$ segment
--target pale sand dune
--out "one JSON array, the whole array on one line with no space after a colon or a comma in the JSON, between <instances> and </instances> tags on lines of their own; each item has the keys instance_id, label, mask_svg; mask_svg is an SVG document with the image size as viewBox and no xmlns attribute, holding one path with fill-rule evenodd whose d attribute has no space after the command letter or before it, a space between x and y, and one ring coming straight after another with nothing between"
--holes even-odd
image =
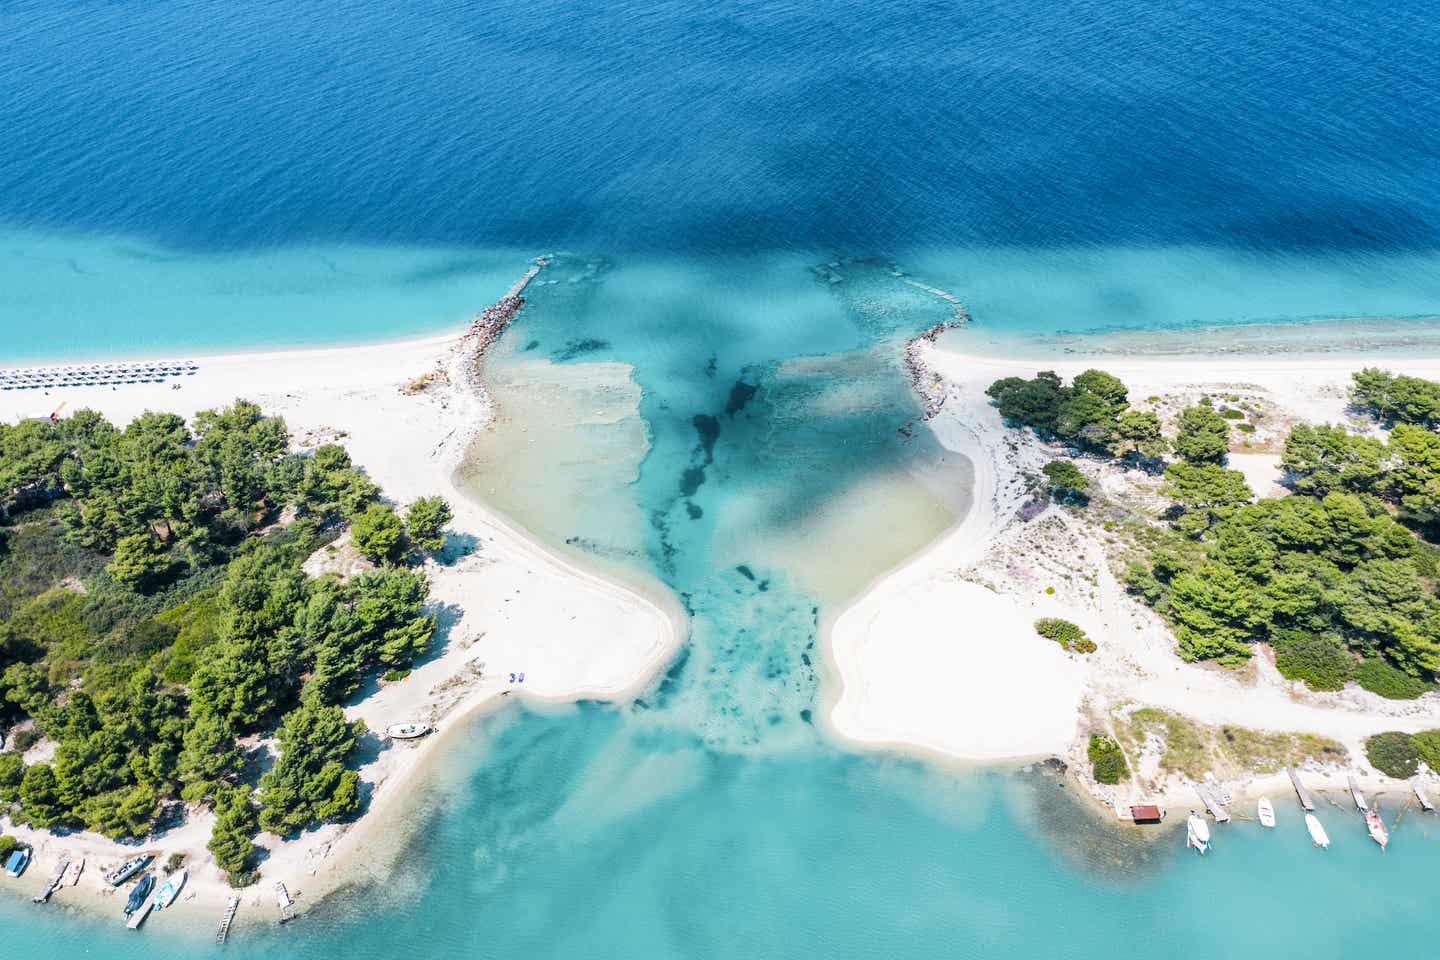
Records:
<instances>
[{"instance_id":1,"label":"pale sand dune","mask_svg":"<svg viewBox=\"0 0 1440 960\"><path fill-rule=\"evenodd\" d=\"M1124 591L1109 570L1102 534L1054 508L1027 525L1015 519L1030 474L1056 453L1027 433L1005 429L982 390L998 378L1052 368L1067 378L1093 365L1119 375L1130 387L1131 399L1251 390L1293 420L1341 422L1344 418L1350 372L1367 364L1440 379L1440 359L1254 356L1250 357L1001 359L964 355L942 347L924 346L920 356L934 384L923 378L920 387L946 399L930 425L942 443L974 461L975 493L968 516L931 547L882 578L829 625L831 725L839 736L860 743L909 747L971 761L1068 753L1083 720L1082 701L1096 714L1126 701L1157 705L1210 723L1231 722L1259 729L1318 733L1345 742L1363 773L1362 739L1376 731L1440 726L1440 695L1398 704L1353 688L1334 694L1311 694L1263 666L1249 683L1220 668L1180 662L1163 622ZM1035 637L1032 620L1044 614L1078 622L1100 646L1097 654L1069 659ZM1262 495L1276 494L1274 454L1256 454L1237 463ZM1120 481L1118 468L1084 461L1082 467L1096 478Z\"/></svg>"},{"instance_id":2,"label":"pale sand dune","mask_svg":"<svg viewBox=\"0 0 1440 960\"><path fill-rule=\"evenodd\" d=\"M453 337L430 337L405 342L346 348L197 357L199 372L169 384L16 391L0 392L0 417L10 420L89 407L122 424L148 409L191 415L244 397L285 418L300 447L339 440L394 500L403 503L425 494L443 493L456 513L450 532L475 539L476 549L449 566L427 565L434 599L446 628L437 653L402 682L383 686L346 710L376 732L402 718L433 722L440 732L416 743L384 743L359 770L374 791L368 812L352 825L326 825L288 842L261 836L270 853L261 866L262 882L242 893L247 907L240 919L272 917L272 881L281 880L312 903L323 892L354 877L362 857L368 870L383 870L385 852L397 852L405 835L403 809L415 776L470 714L508 694L539 700L622 699L643 686L673 652L684 630L683 613L663 589L638 591L600 579L533 541L453 485L458 458L489 418L488 398L445 383L414 396L400 390L413 377L448 364L451 384L463 384ZM157 850L187 853L191 874L186 893L204 912L181 911L187 922L211 923L230 891L205 848L212 818L198 812L182 826L149 842ZM87 855L89 867L80 885L57 896L77 902L100 896L99 865L119 861L128 849L87 833L63 837L5 826L37 847L38 861L18 885L28 894L39 889L60 853ZM524 685L509 683L510 672L525 673ZM171 910L149 922L171 923Z\"/></svg>"}]
</instances>

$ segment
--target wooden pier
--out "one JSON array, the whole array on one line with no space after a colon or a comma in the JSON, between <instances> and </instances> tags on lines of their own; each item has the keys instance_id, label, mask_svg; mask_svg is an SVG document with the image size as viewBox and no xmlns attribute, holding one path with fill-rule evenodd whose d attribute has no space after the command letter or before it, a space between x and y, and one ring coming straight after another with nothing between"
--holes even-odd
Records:
<instances>
[{"instance_id":1,"label":"wooden pier","mask_svg":"<svg viewBox=\"0 0 1440 960\"><path fill-rule=\"evenodd\" d=\"M56 869L49 879L48 883L41 893L32 898L32 902L39 903L45 903L62 884L71 863L70 857L62 857Z\"/></svg>"},{"instance_id":2,"label":"wooden pier","mask_svg":"<svg viewBox=\"0 0 1440 960\"><path fill-rule=\"evenodd\" d=\"M1354 777L1348 775L1347 780L1348 787L1353 801L1357 809L1362 812L1369 812L1369 807L1363 793L1360 789Z\"/></svg>"},{"instance_id":3,"label":"wooden pier","mask_svg":"<svg viewBox=\"0 0 1440 960\"><path fill-rule=\"evenodd\" d=\"M1212 790L1206 785L1192 783L1194 790L1214 819L1218 824L1231 821L1231 815Z\"/></svg>"},{"instance_id":4,"label":"wooden pier","mask_svg":"<svg viewBox=\"0 0 1440 960\"><path fill-rule=\"evenodd\" d=\"M1303 810L1309 812L1314 811L1315 806L1308 792L1301 782L1297 773L1293 767L1287 766L1285 770L1291 782Z\"/></svg>"},{"instance_id":5,"label":"wooden pier","mask_svg":"<svg viewBox=\"0 0 1440 960\"><path fill-rule=\"evenodd\" d=\"M240 904L240 897L233 896L228 899L226 909L218 926L216 937L217 944L224 944L228 937L228 933Z\"/></svg>"}]
</instances>

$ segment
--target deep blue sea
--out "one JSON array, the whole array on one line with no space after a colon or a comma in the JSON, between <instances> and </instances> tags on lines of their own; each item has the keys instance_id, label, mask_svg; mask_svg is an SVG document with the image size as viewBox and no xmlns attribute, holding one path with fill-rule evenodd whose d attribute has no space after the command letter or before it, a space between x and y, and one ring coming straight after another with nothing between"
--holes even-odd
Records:
<instances>
[{"instance_id":1,"label":"deep blue sea","mask_svg":"<svg viewBox=\"0 0 1440 960\"><path fill-rule=\"evenodd\" d=\"M822 731L817 624L863 582L937 534L964 508L967 465L896 431L917 414L898 362L898 343L949 314L895 271L959 295L975 318L956 343L1001 351L1067 348L1108 333L1178 330L1212 348L1254 329L1320 331L1337 340L1435 337L1440 293L1440 22L1420 3L887 2L833 3L284 0L8 0L0 15L0 362L383 339L453 328L500 294L538 253L560 252L487 370L513 417L477 446L470 486L545 539L607 568L661 581L692 613L692 641L639 701L478 720L452 766L424 788L425 831L387 883L358 885L284 930L244 929L224 952L244 957L1019 957L1378 957L1424 950L1440 931L1430 900L1440 847L1420 819L1408 820L1382 859L1355 818L1329 813L1334 850L1316 854L1287 805L1273 835L1235 823L1201 862L1172 833L1148 843L1087 818L1050 780L1014 770L959 772L839 748ZM9 956L208 956L213 918L158 916L144 934L0 897L0 938Z\"/></svg>"}]
</instances>

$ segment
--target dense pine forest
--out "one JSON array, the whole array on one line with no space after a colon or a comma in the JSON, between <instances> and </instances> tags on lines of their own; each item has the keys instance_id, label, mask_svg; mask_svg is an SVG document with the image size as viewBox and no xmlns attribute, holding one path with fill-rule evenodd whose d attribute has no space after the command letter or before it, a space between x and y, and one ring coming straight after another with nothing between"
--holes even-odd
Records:
<instances>
[{"instance_id":1,"label":"dense pine forest","mask_svg":"<svg viewBox=\"0 0 1440 960\"><path fill-rule=\"evenodd\" d=\"M1125 384L1105 371L1087 370L1067 385L1055 373L996 381L987 391L1006 422L1067 446L1074 457L1117 458L1132 467L1163 473L1170 506L1161 523L1140 529L1143 558L1131 563L1124 576L1131 591L1160 613L1174 630L1182 658L1238 665L1251 656L1255 643L1271 643L1281 673L1320 689L1338 689L1351 680L1388 698L1413 698L1432 688L1440 665L1440 599L1436 593L1440 515L1440 384L1369 368L1353 375L1352 411L1376 428L1359 434L1341 426L1297 424L1288 432L1281 458L1288 497L1256 500L1242 473L1227 467L1232 425L1241 413L1205 398L1181 411L1169 431L1154 412L1132 409ZM1046 467L1047 486L1074 497L1085 484L1080 472Z\"/></svg>"},{"instance_id":2,"label":"dense pine forest","mask_svg":"<svg viewBox=\"0 0 1440 960\"><path fill-rule=\"evenodd\" d=\"M427 648L437 627L425 608L429 587L418 562L441 547L450 509L439 497L416 500L401 516L338 444L296 454L284 421L243 400L193 418L149 412L121 428L89 410L61 419L0 424L0 729L8 738L0 758L0 804L16 822L49 829L85 828L116 838L141 837L182 814L186 804L213 807L217 820L210 848L237 885L252 880L257 830L289 835L316 822L353 816L364 802L351 762L364 725L346 722L340 707L375 672L397 681ZM301 564L345 531L374 568L350 578L308 576ZM262 777L255 742L276 735L280 756Z\"/></svg>"}]
</instances>

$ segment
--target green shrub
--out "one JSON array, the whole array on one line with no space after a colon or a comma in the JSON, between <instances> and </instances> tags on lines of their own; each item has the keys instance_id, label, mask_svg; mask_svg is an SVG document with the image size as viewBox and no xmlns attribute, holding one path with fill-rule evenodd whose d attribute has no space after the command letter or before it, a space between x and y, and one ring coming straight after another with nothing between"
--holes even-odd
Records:
<instances>
[{"instance_id":1,"label":"green shrub","mask_svg":"<svg viewBox=\"0 0 1440 960\"><path fill-rule=\"evenodd\" d=\"M1056 642L1068 651L1080 653L1093 653L1097 648L1094 642L1088 638L1079 626L1069 621L1058 618L1043 618L1035 622L1035 629L1041 636Z\"/></svg>"},{"instance_id":2,"label":"green shrub","mask_svg":"<svg viewBox=\"0 0 1440 960\"><path fill-rule=\"evenodd\" d=\"M1376 658L1365 660L1355 668L1354 679L1362 688L1388 699L1399 700L1412 700L1435 688L1434 684L1414 677L1384 660Z\"/></svg>"},{"instance_id":3,"label":"green shrub","mask_svg":"<svg viewBox=\"0 0 1440 960\"><path fill-rule=\"evenodd\" d=\"M32 727L27 727L17 731L11 739L10 746L18 753L22 754L27 751L39 741L40 737L39 731Z\"/></svg>"},{"instance_id":4,"label":"green shrub","mask_svg":"<svg viewBox=\"0 0 1440 960\"><path fill-rule=\"evenodd\" d=\"M353 519L351 528L353 544L366 556L377 562L395 561L404 551L404 526L400 518L390 506L378 503L369 505Z\"/></svg>"},{"instance_id":5,"label":"green shrub","mask_svg":"<svg viewBox=\"0 0 1440 960\"><path fill-rule=\"evenodd\" d=\"M1246 417L1244 411L1229 407L1222 407L1219 414L1224 418L1230 420L1242 420Z\"/></svg>"},{"instance_id":6,"label":"green shrub","mask_svg":"<svg viewBox=\"0 0 1440 960\"><path fill-rule=\"evenodd\" d=\"M1417 752L1418 756L1431 770L1440 771L1440 730L1434 729L1420 732L1411 736L1411 741Z\"/></svg>"},{"instance_id":7,"label":"green shrub","mask_svg":"<svg viewBox=\"0 0 1440 960\"><path fill-rule=\"evenodd\" d=\"M1369 737L1365 742L1366 755L1372 766L1388 776L1403 779L1411 777L1416 773L1420 755L1410 735L1400 732L1385 732Z\"/></svg>"},{"instance_id":8,"label":"green shrub","mask_svg":"<svg viewBox=\"0 0 1440 960\"><path fill-rule=\"evenodd\" d=\"M14 851L18 845L18 841L15 837L7 835L0 835L0 862L6 860Z\"/></svg>"},{"instance_id":9,"label":"green shrub","mask_svg":"<svg viewBox=\"0 0 1440 960\"><path fill-rule=\"evenodd\" d=\"M1051 488L1063 497L1082 497L1089 488L1089 480L1071 461L1058 459L1045 464L1042 471Z\"/></svg>"},{"instance_id":10,"label":"green shrub","mask_svg":"<svg viewBox=\"0 0 1440 960\"><path fill-rule=\"evenodd\" d=\"M390 669L383 675L383 679L388 682L395 682L403 680L412 672L409 668L401 669Z\"/></svg>"},{"instance_id":11,"label":"green shrub","mask_svg":"<svg viewBox=\"0 0 1440 960\"><path fill-rule=\"evenodd\" d=\"M1122 749L1114 739L1099 733L1092 733L1089 741L1088 756L1092 764L1092 773L1097 782L1108 784L1117 784L1123 779L1129 776L1129 770Z\"/></svg>"},{"instance_id":12,"label":"green shrub","mask_svg":"<svg viewBox=\"0 0 1440 960\"><path fill-rule=\"evenodd\" d=\"M1352 676L1354 661L1341 638L1334 633L1318 633L1302 630L1278 630L1272 641L1276 654L1276 666L1281 675L1292 680L1302 680L1313 689L1327 691L1340 690Z\"/></svg>"},{"instance_id":13,"label":"green shrub","mask_svg":"<svg viewBox=\"0 0 1440 960\"><path fill-rule=\"evenodd\" d=\"M1246 433L1254 433L1256 429L1255 425L1248 422L1238 423L1235 425L1237 430Z\"/></svg>"}]
</instances>

